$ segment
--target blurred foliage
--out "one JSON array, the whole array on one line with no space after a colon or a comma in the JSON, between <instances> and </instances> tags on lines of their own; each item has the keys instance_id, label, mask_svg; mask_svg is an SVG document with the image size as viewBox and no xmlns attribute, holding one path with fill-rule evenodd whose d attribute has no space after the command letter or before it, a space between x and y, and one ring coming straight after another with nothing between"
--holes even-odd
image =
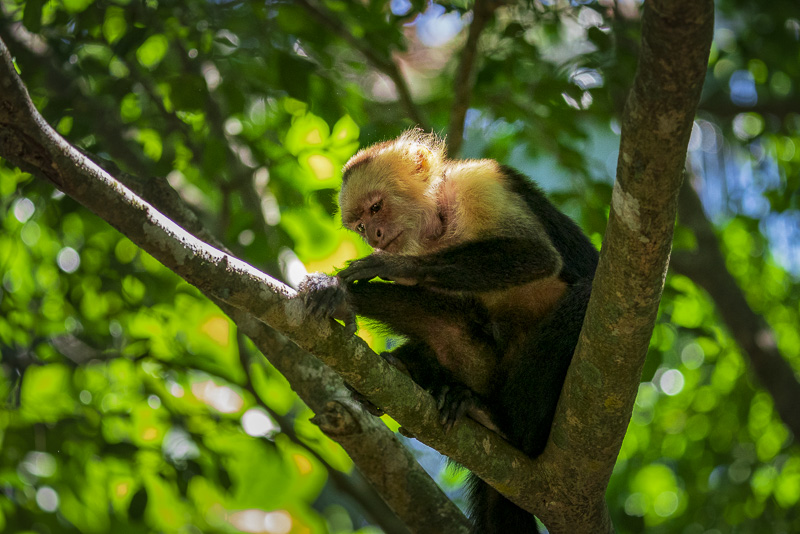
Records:
<instances>
[{"instance_id":1,"label":"blurred foliage","mask_svg":"<svg viewBox=\"0 0 800 534\"><path fill-rule=\"evenodd\" d=\"M367 513L331 473L352 470L347 456L308 421L310 414L286 383L219 310L117 232L48 185L0 162L0 331L2 411L0 421L0 530L11 532L368 532ZM335 193L342 164L362 145L389 138L413 124L384 65L400 64L421 116L438 132L448 123L454 73L472 2L310 0L301 2L227 0L174 2L167 1L1 0L0 30L40 111L59 132L108 167L155 180L166 178L213 232L243 259L293 284L308 270L331 271L369 250L337 222ZM607 496L618 532L800 532L800 455L796 441L776 415L770 396L750 378L748 363L719 320L712 301L686 277L669 276L632 421ZM718 16L706 85L689 151L706 210L717 225L728 268L741 283L752 307L773 326L780 351L800 374L800 195L800 8L795 0L717 0ZM619 113L634 72L639 35L638 1L514 1L498 10L483 36L462 155L497 158L535 177L600 246L617 158ZM427 462L447 491L459 487L464 476ZM393 341L363 328L361 333L378 350ZM678 227L675 247L693 247L691 231Z\"/></svg>"}]
</instances>

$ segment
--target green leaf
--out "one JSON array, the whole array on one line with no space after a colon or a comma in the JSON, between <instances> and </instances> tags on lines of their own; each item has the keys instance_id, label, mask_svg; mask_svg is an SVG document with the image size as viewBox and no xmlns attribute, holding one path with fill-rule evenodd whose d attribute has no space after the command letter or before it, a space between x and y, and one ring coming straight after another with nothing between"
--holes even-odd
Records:
<instances>
[{"instance_id":1,"label":"green leaf","mask_svg":"<svg viewBox=\"0 0 800 534\"><path fill-rule=\"evenodd\" d=\"M63 3L66 10L71 13L79 13L85 10L94 3L93 0L63 0Z\"/></svg>"},{"instance_id":2,"label":"green leaf","mask_svg":"<svg viewBox=\"0 0 800 534\"><path fill-rule=\"evenodd\" d=\"M125 17L125 13L122 8L115 6L110 6L106 9L105 18L102 27L103 35L109 44L113 44L119 40L125 33L127 29L127 23Z\"/></svg>"},{"instance_id":3,"label":"green leaf","mask_svg":"<svg viewBox=\"0 0 800 534\"><path fill-rule=\"evenodd\" d=\"M330 135L330 129L327 123L321 118L311 113L308 113L304 115L296 117L286 135L284 145L289 152L294 155L299 155L302 151L310 149L324 146Z\"/></svg>"},{"instance_id":4,"label":"green leaf","mask_svg":"<svg viewBox=\"0 0 800 534\"><path fill-rule=\"evenodd\" d=\"M158 34L150 37L136 50L136 58L141 65L149 69L156 67L163 59L168 49L169 44L167 38L162 34Z\"/></svg>"},{"instance_id":5,"label":"green leaf","mask_svg":"<svg viewBox=\"0 0 800 534\"><path fill-rule=\"evenodd\" d=\"M34 421L54 422L64 416L72 413L75 408L75 403L71 395L71 378L69 369L64 364L51 364L43 366L31 366L24 372L20 396L21 412L28 419Z\"/></svg>"}]
</instances>

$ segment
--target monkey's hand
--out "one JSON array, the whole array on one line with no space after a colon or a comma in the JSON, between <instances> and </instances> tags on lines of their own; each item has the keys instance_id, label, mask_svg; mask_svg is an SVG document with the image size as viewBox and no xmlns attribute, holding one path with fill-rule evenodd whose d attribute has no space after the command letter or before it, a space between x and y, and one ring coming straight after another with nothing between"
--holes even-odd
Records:
<instances>
[{"instance_id":1,"label":"monkey's hand","mask_svg":"<svg viewBox=\"0 0 800 534\"><path fill-rule=\"evenodd\" d=\"M355 313L348 303L346 287L338 277L330 276L319 272L309 274L301 283L299 287L299 295L303 300L310 315L319 318L332 318L342 320L345 325L346 332L350 335L354 335L357 327Z\"/></svg>"},{"instance_id":2,"label":"monkey's hand","mask_svg":"<svg viewBox=\"0 0 800 534\"><path fill-rule=\"evenodd\" d=\"M376 277L406 285L415 285L420 282L418 261L417 257L385 253L374 253L366 257L353 261L343 270L338 273L338 277L347 284L360 280L370 280Z\"/></svg>"}]
</instances>

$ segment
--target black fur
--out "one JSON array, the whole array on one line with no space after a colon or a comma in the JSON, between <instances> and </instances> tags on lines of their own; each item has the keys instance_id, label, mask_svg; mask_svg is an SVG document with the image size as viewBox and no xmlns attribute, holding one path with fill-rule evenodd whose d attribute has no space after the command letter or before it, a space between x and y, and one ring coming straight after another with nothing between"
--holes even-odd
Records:
<instances>
[{"instance_id":1,"label":"black fur","mask_svg":"<svg viewBox=\"0 0 800 534\"><path fill-rule=\"evenodd\" d=\"M526 324L522 333L518 323L502 324L474 297L481 292L499 290L523 284L550 275L559 260L542 239L495 238L466 243L423 256L375 254L354 262L338 276L347 285L346 300L356 313L379 321L410 340L391 354L403 363L414 380L441 397L448 391L462 392L451 396L450 402L462 402L467 396L462 394L469 377L458 378L458 370L443 367L433 347L441 344L439 324L445 323L459 332L464 352L475 350L493 360L493 374L486 389L479 397L491 413L493 421L510 442L532 457L539 456L546 445L560 392L579 336L599 255L577 225L552 205L537 186L513 169L501 167L512 192L521 196L542 224L547 235L563 261L559 277L569 286L551 311L537 322ZM535 519L531 514L517 507L474 476L470 483L475 531L482 534L536 532ZM419 284L415 286L366 281L375 277ZM445 403L446 419L461 411ZM508 332L521 337L521 342L508 344ZM340 302L328 294L324 299Z\"/></svg>"}]
</instances>

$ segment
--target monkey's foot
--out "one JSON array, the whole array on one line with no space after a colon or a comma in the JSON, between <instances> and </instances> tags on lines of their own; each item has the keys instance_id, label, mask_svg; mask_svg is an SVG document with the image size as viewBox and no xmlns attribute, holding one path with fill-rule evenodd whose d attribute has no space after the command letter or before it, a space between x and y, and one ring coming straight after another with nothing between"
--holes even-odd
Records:
<instances>
[{"instance_id":1,"label":"monkey's foot","mask_svg":"<svg viewBox=\"0 0 800 534\"><path fill-rule=\"evenodd\" d=\"M384 411L376 406L363 395L357 391L351 386L349 384L345 384L347 388L351 393L354 400L360 404L367 412L374 416L379 417L383 416L386 413Z\"/></svg>"},{"instance_id":2,"label":"monkey's foot","mask_svg":"<svg viewBox=\"0 0 800 534\"><path fill-rule=\"evenodd\" d=\"M470 389L463 385L454 383L444 385L440 388L431 392L437 402L437 407L440 414L439 421L443 428L445 433L449 433L456 421L469 411L475 402L474 394Z\"/></svg>"},{"instance_id":3,"label":"monkey's foot","mask_svg":"<svg viewBox=\"0 0 800 534\"><path fill-rule=\"evenodd\" d=\"M380 356L391 365L398 369L400 371L410 377L410 373L405 363L394 355L392 352L387 351L380 353Z\"/></svg>"},{"instance_id":4,"label":"monkey's foot","mask_svg":"<svg viewBox=\"0 0 800 534\"><path fill-rule=\"evenodd\" d=\"M445 433L449 433L456 422L465 415L482 425L504 437L493 420L489 407L471 390L460 383L443 385L438 391L431 393L437 401L437 407L440 413L439 421Z\"/></svg>"}]
</instances>

